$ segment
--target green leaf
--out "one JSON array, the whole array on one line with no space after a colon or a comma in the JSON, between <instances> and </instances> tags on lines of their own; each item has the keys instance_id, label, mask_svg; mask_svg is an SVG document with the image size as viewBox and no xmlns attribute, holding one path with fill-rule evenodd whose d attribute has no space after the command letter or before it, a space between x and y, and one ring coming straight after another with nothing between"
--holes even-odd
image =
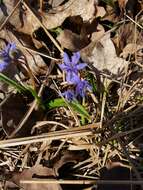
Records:
<instances>
[{"instance_id":1,"label":"green leaf","mask_svg":"<svg viewBox=\"0 0 143 190\"><path fill-rule=\"evenodd\" d=\"M87 118L85 119L90 120L90 116L84 107L77 101L67 102L63 99L62 98L59 98L52 100L46 104L46 107L50 109L61 107L67 107L69 106L82 117Z\"/></svg>"},{"instance_id":2,"label":"green leaf","mask_svg":"<svg viewBox=\"0 0 143 190\"><path fill-rule=\"evenodd\" d=\"M67 107L66 102L63 100L65 99L59 98L52 100L47 103L46 106L47 108L51 109L61 107Z\"/></svg>"},{"instance_id":3,"label":"green leaf","mask_svg":"<svg viewBox=\"0 0 143 190\"><path fill-rule=\"evenodd\" d=\"M32 89L31 87L27 87L27 89L30 93L31 91L32 96L37 100L38 104L41 104L41 99L38 95L36 91L37 90Z\"/></svg>"},{"instance_id":4,"label":"green leaf","mask_svg":"<svg viewBox=\"0 0 143 190\"><path fill-rule=\"evenodd\" d=\"M88 73L87 75L87 79L90 84L91 84L93 91L94 92L96 93L97 91L97 86L95 78L93 74L92 73Z\"/></svg>"},{"instance_id":5,"label":"green leaf","mask_svg":"<svg viewBox=\"0 0 143 190\"><path fill-rule=\"evenodd\" d=\"M52 29L49 30L52 32L53 32L58 36L63 30L59 27Z\"/></svg>"},{"instance_id":6,"label":"green leaf","mask_svg":"<svg viewBox=\"0 0 143 190\"><path fill-rule=\"evenodd\" d=\"M7 84L12 86L18 90L20 92L26 92L27 90L27 88L26 88L20 84L15 81L11 79L5 75L1 73L0 74L0 81L2 81Z\"/></svg>"},{"instance_id":7,"label":"green leaf","mask_svg":"<svg viewBox=\"0 0 143 190\"><path fill-rule=\"evenodd\" d=\"M35 89L30 88L32 87L27 87L27 89L37 101L37 102L39 105L39 107L40 105L42 109L45 109L45 105L43 103L41 99L41 97L39 97Z\"/></svg>"},{"instance_id":8,"label":"green leaf","mask_svg":"<svg viewBox=\"0 0 143 190\"><path fill-rule=\"evenodd\" d=\"M17 89L18 92L23 93L30 92L35 99L36 99L38 104L44 109L45 109L44 105L42 103L41 99L38 95L36 91L29 86L27 87L23 86L15 81L11 79L5 75L1 73L0 74L0 81L2 81L7 84L14 87L16 89Z\"/></svg>"},{"instance_id":9,"label":"green leaf","mask_svg":"<svg viewBox=\"0 0 143 190\"><path fill-rule=\"evenodd\" d=\"M78 113L82 116L84 116L86 119L90 120L90 117L88 113L84 107L77 101L73 101L68 104Z\"/></svg>"}]
</instances>

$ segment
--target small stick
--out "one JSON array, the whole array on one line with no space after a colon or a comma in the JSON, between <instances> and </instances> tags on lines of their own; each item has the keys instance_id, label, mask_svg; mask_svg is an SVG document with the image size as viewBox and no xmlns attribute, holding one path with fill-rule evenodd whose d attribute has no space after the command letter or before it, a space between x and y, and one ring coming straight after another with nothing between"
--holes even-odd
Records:
<instances>
[{"instance_id":1,"label":"small stick","mask_svg":"<svg viewBox=\"0 0 143 190\"><path fill-rule=\"evenodd\" d=\"M62 59L58 59L50 56L44 53L38 51L22 45L16 45L19 47L29 51L33 53L35 53L44 57L48 58L52 60L58 61Z\"/></svg>"},{"instance_id":2,"label":"small stick","mask_svg":"<svg viewBox=\"0 0 143 190\"><path fill-rule=\"evenodd\" d=\"M19 0L15 6L10 14L9 14L1 25L0 28L1 31L2 29L5 25L9 19L13 14L19 5L22 0Z\"/></svg>"},{"instance_id":3,"label":"small stick","mask_svg":"<svg viewBox=\"0 0 143 190\"><path fill-rule=\"evenodd\" d=\"M101 133L101 130L97 129L99 127L99 123L93 123L95 124L86 125L88 126L77 127L70 129L62 130L60 131L50 132L46 134L34 136L18 138L5 140L0 141L0 148L15 146L28 144L33 143L46 141L51 140L59 140L68 138L79 137L90 135L93 135L93 130L95 135L95 133ZM95 129L97 130L94 130Z\"/></svg>"},{"instance_id":4,"label":"small stick","mask_svg":"<svg viewBox=\"0 0 143 190\"><path fill-rule=\"evenodd\" d=\"M48 31L46 27L39 19L31 9L28 4L24 1L23 2L24 6L30 11L37 21L41 26L44 30L47 35L57 48L60 52L62 54L63 54L63 50L62 49L57 42L53 37Z\"/></svg>"},{"instance_id":5,"label":"small stick","mask_svg":"<svg viewBox=\"0 0 143 190\"><path fill-rule=\"evenodd\" d=\"M126 135L128 135L132 133L134 133L138 131L143 130L143 125L142 127L133 129L128 131L122 132L116 134L111 137L110 137L107 139L96 145L101 146L102 146L106 144L110 141L115 140L113 139L117 139Z\"/></svg>"},{"instance_id":6,"label":"small stick","mask_svg":"<svg viewBox=\"0 0 143 190\"><path fill-rule=\"evenodd\" d=\"M125 14L125 16L135 24L142 29L143 29L143 26L142 26L135 21L129 16Z\"/></svg>"},{"instance_id":7,"label":"small stick","mask_svg":"<svg viewBox=\"0 0 143 190\"><path fill-rule=\"evenodd\" d=\"M143 181L141 180L65 180L59 179L61 180L49 179L36 179L34 180L21 180L20 183L23 184L84 184L82 185L89 184L105 184L120 185L138 185L143 184Z\"/></svg>"}]
</instances>

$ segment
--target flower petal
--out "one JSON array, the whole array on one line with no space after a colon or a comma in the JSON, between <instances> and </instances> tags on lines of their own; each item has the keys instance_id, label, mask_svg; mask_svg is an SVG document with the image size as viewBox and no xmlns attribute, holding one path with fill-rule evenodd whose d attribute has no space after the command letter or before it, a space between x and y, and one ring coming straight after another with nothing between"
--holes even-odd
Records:
<instances>
[{"instance_id":1,"label":"flower petal","mask_svg":"<svg viewBox=\"0 0 143 190\"><path fill-rule=\"evenodd\" d=\"M6 68L9 63L10 62L6 62L1 60L0 63L0 72L2 72L5 68L6 70Z\"/></svg>"},{"instance_id":2,"label":"flower petal","mask_svg":"<svg viewBox=\"0 0 143 190\"><path fill-rule=\"evenodd\" d=\"M65 71L68 70L68 66L63 63L64 64L59 64L60 69Z\"/></svg>"},{"instance_id":3,"label":"flower petal","mask_svg":"<svg viewBox=\"0 0 143 190\"><path fill-rule=\"evenodd\" d=\"M69 101L73 101L71 100L75 99L75 95L73 90L68 90L63 93L61 94Z\"/></svg>"},{"instance_id":4,"label":"flower petal","mask_svg":"<svg viewBox=\"0 0 143 190\"><path fill-rule=\"evenodd\" d=\"M14 43L10 43L5 47L4 51L7 52L8 55L10 51L15 51L16 49L16 44Z\"/></svg>"},{"instance_id":5,"label":"flower petal","mask_svg":"<svg viewBox=\"0 0 143 190\"><path fill-rule=\"evenodd\" d=\"M80 70L86 67L88 65L85 63L80 63L76 65L76 69L79 70Z\"/></svg>"},{"instance_id":6,"label":"flower petal","mask_svg":"<svg viewBox=\"0 0 143 190\"><path fill-rule=\"evenodd\" d=\"M84 80L80 80L77 84L76 89L76 96L86 97L85 96L85 92L88 90L92 90L92 89L91 85L87 82L89 81Z\"/></svg>"},{"instance_id":7,"label":"flower petal","mask_svg":"<svg viewBox=\"0 0 143 190\"><path fill-rule=\"evenodd\" d=\"M67 66L68 65L70 64L70 60L68 55L65 51L63 55L64 62Z\"/></svg>"},{"instance_id":8,"label":"flower petal","mask_svg":"<svg viewBox=\"0 0 143 190\"><path fill-rule=\"evenodd\" d=\"M74 52L72 58L71 56L72 64L72 65L76 65L79 61L80 57L80 53L78 52L75 53Z\"/></svg>"},{"instance_id":9,"label":"flower petal","mask_svg":"<svg viewBox=\"0 0 143 190\"><path fill-rule=\"evenodd\" d=\"M66 81L71 84L77 84L78 80L79 82L79 77L75 72L69 71L68 70L66 77Z\"/></svg>"},{"instance_id":10,"label":"flower petal","mask_svg":"<svg viewBox=\"0 0 143 190\"><path fill-rule=\"evenodd\" d=\"M87 89L91 91L92 91L92 87L88 82L87 87Z\"/></svg>"}]
</instances>

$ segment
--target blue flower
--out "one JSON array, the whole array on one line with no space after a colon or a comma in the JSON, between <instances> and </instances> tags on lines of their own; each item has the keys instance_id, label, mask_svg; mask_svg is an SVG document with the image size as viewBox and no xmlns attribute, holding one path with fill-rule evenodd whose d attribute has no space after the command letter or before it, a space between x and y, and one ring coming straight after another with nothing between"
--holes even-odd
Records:
<instances>
[{"instance_id":1,"label":"blue flower","mask_svg":"<svg viewBox=\"0 0 143 190\"><path fill-rule=\"evenodd\" d=\"M76 96L81 96L82 98L85 97L85 94L87 90L91 91L92 90L92 86L87 82L89 81L83 80L79 80L76 86Z\"/></svg>"},{"instance_id":2,"label":"blue flower","mask_svg":"<svg viewBox=\"0 0 143 190\"><path fill-rule=\"evenodd\" d=\"M0 72L2 72L5 68L6 70L6 68L11 62L14 58L14 57L16 54L16 44L14 43L9 43L5 48L5 49L0 52Z\"/></svg>"},{"instance_id":3,"label":"blue flower","mask_svg":"<svg viewBox=\"0 0 143 190\"><path fill-rule=\"evenodd\" d=\"M66 78L67 82L72 84L76 84L79 79L78 72L80 70L86 67L88 65L85 63L79 63L80 55L80 53L79 52L73 53L73 56L71 57L71 61L68 55L66 55L68 54L64 52L64 63L59 65L60 68L66 72Z\"/></svg>"},{"instance_id":4,"label":"blue flower","mask_svg":"<svg viewBox=\"0 0 143 190\"><path fill-rule=\"evenodd\" d=\"M75 99L75 95L74 91L69 89L70 90L68 90L61 94L66 98L69 102L70 102Z\"/></svg>"}]
</instances>

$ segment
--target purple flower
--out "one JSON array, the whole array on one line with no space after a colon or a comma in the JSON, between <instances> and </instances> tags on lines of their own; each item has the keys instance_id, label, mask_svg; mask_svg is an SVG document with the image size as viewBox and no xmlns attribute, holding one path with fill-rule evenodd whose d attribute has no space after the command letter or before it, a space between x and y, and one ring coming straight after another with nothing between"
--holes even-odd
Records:
<instances>
[{"instance_id":1,"label":"purple flower","mask_svg":"<svg viewBox=\"0 0 143 190\"><path fill-rule=\"evenodd\" d=\"M66 78L67 82L71 83L72 84L76 84L79 79L78 75L78 71L86 67L88 65L85 63L79 63L80 55L80 53L79 52L73 53L73 55L70 60L69 55L68 57L67 53L64 52L64 63L59 65L60 68L66 72Z\"/></svg>"},{"instance_id":2,"label":"purple flower","mask_svg":"<svg viewBox=\"0 0 143 190\"><path fill-rule=\"evenodd\" d=\"M84 80L79 80L76 86L76 96L86 97L85 96L85 94L87 90L92 90L92 88L90 84L89 85L88 81Z\"/></svg>"},{"instance_id":3,"label":"purple flower","mask_svg":"<svg viewBox=\"0 0 143 190\"><path fill-rule=\"evenodd\" d=\"M14 58L14 54L16 53L16 44L14 43L9 43L5 48L5 49L0 52L0 72L2 72L11 62Z\"/></svg>"},{"instance_id":4,"label":"purple flower","mask_svg":"<svg viewBox=\"0 0 143 190\"><path fill-rule=\"evenodd\" d=\"M70 102L75 99L75 96L74 91L69 89L70 90L68 90L61 94L66 98L69 102Z\"/></svg>"}]
</instances>

